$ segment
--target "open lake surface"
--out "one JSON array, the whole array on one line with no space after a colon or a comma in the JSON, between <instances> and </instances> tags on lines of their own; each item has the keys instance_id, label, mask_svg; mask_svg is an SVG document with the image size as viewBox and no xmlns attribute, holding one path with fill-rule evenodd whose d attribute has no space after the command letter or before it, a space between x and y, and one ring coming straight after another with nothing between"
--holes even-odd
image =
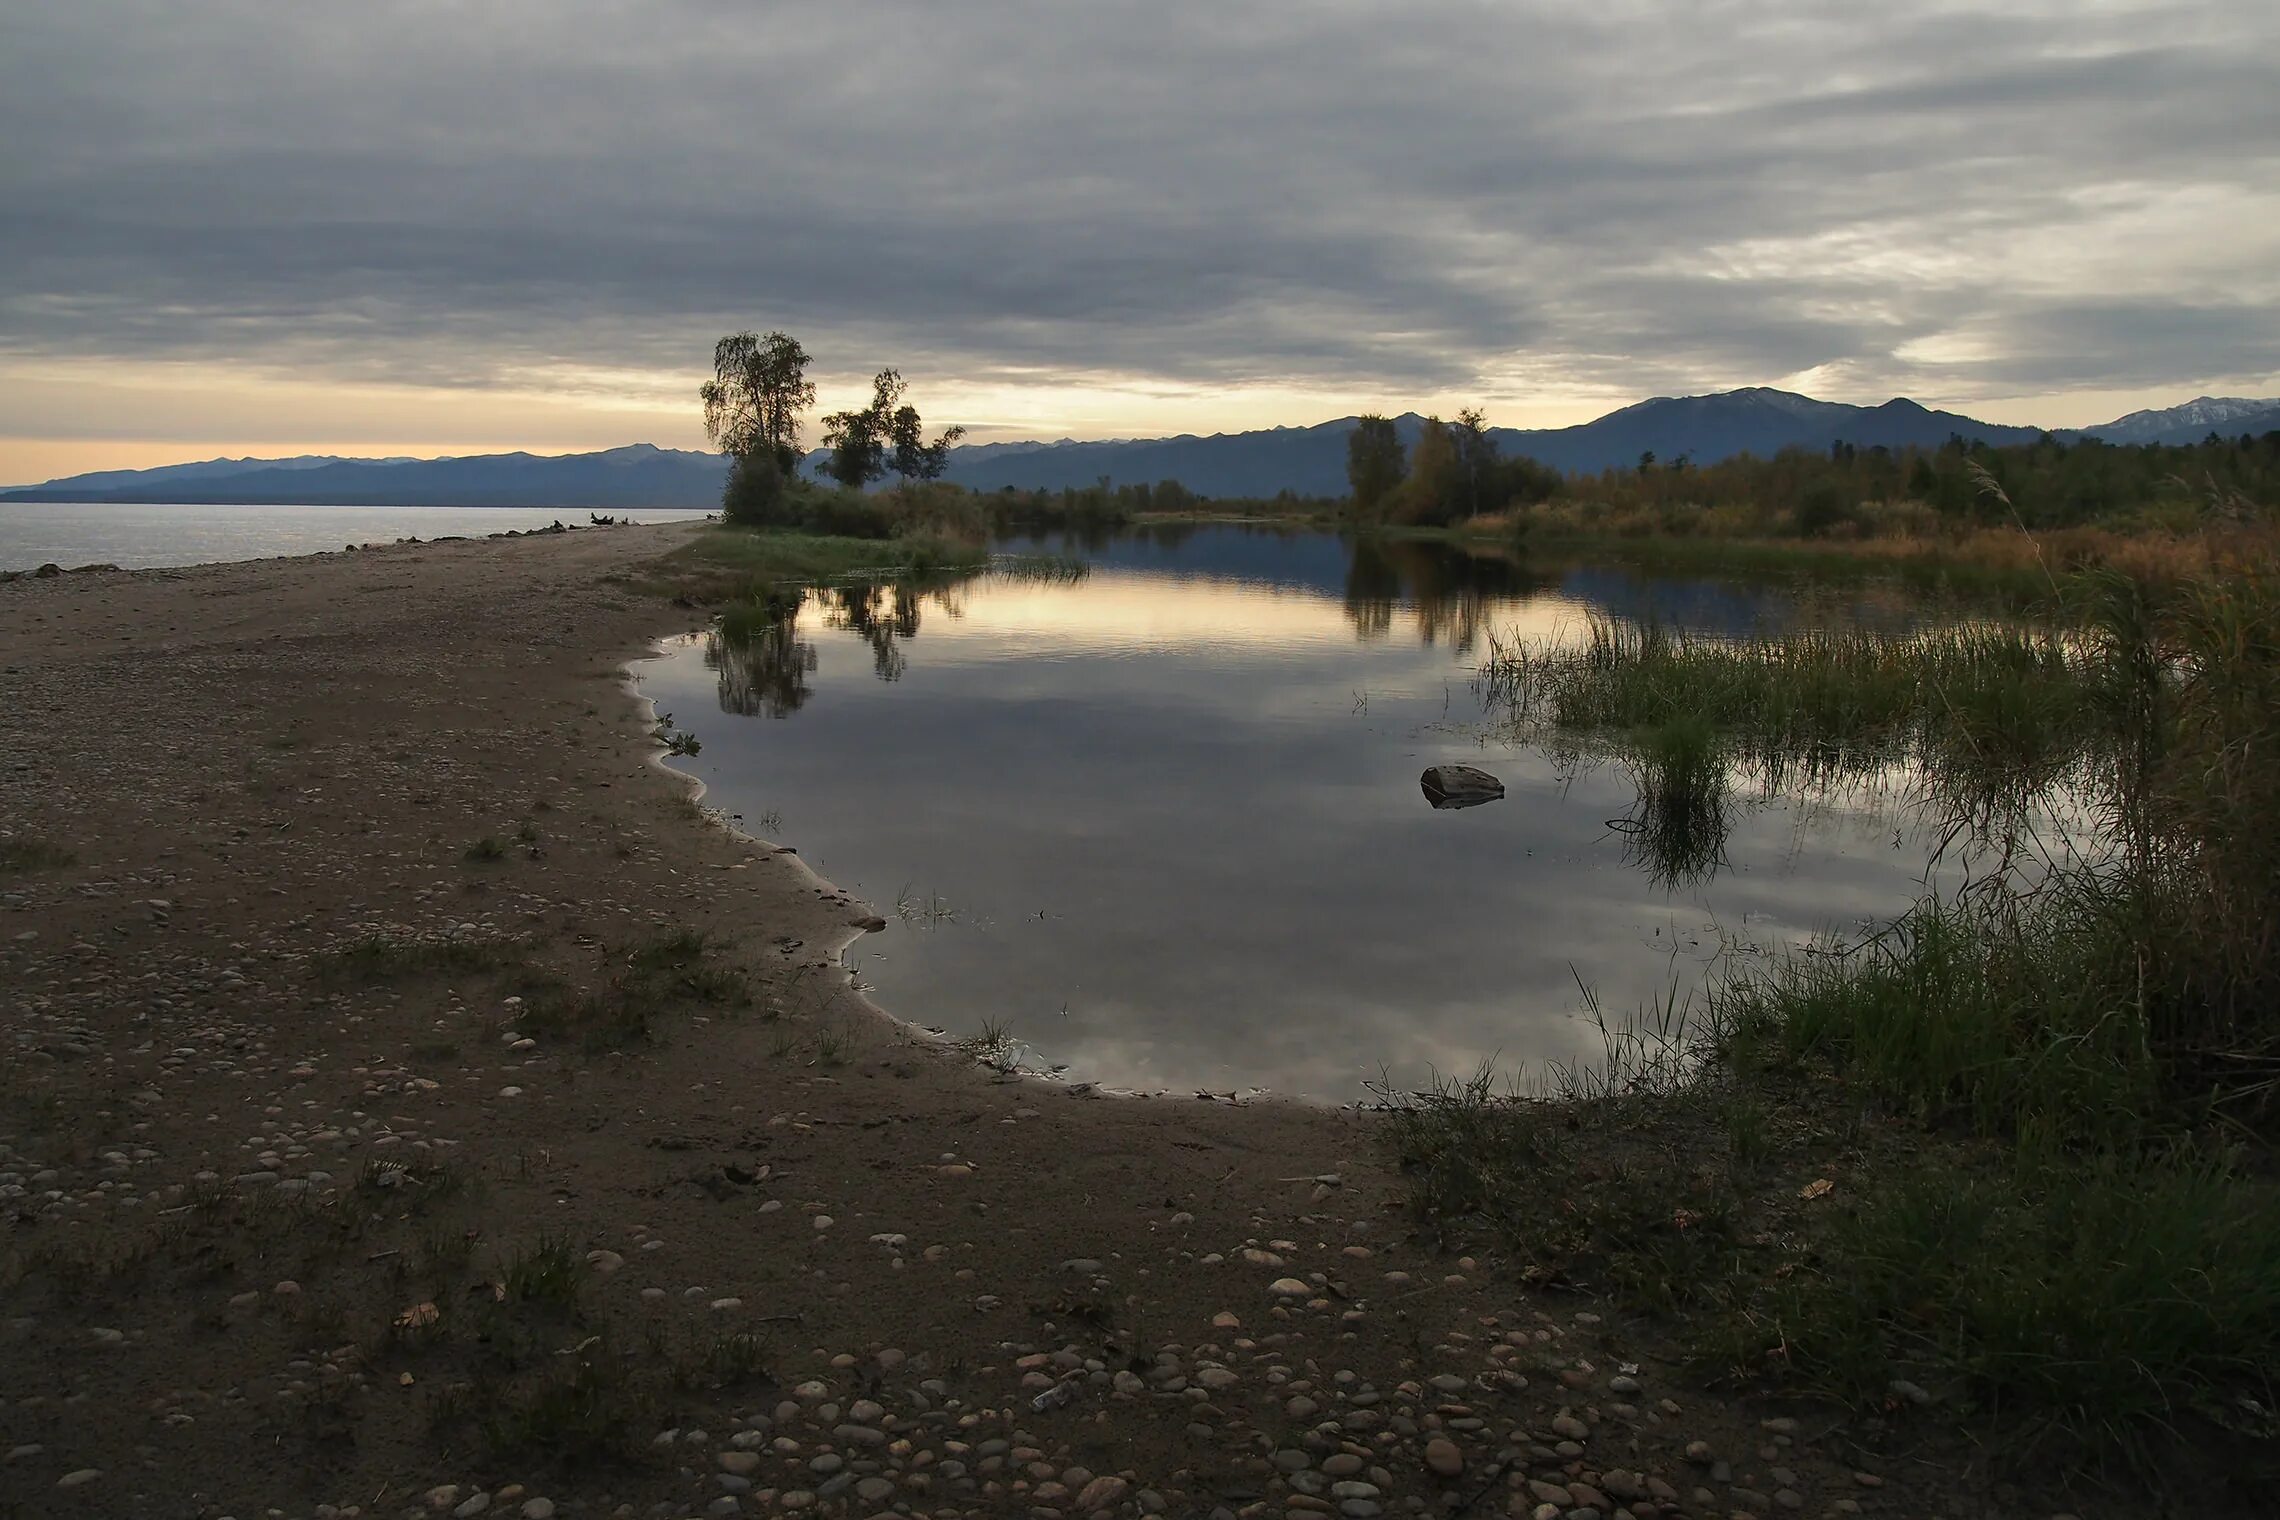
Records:
<instances>
[{"instance_id":1,"label":"open lake surface","mask_svg":"<svg viewBox=\"0 0 2280 1520\"><path fill-rule=\"evenodd\" d=\"M492 533L542 528L558 518L566 524L585 525L586 510L503 507L395 507L282 505L206 505L0 502L0 570L26 571L48 562L62 565L111 564L130 569L239 561L339 550L351 543L392 542L401 538L482 537ZM699 510L636 510L628 515L640 522L696 520L707 514Z\"/></svg>"},{"instance_id":2,"label":"open lake surface","mask_svg":"<svg viewBox=\"0 0 2280 1520\"><path fill-rule=\"evenodd\" d=\"M1350 546L1330 536L1205 527L1096 545L1083 579L1003 572L921 596L863 587L790 594L784 620L757 637L690 636L636 669L644 692L702 747L676 764L707 783L706 801L757 834L795 844L818 873L874 904L889 923L848 950L863 986L894 1014L961 1038L1008 1030L1030 1064L1137 1091L1253 1090L1355 1102L1367 1082L1594 1059L1602 1045L1582 988L1617 1022L1672 995L1684 1001L1735 958L1758 959L1890 920L1923 890L1930 834L1888 807L1744 794L1718 871L1676 884L1650 870L1621 824L1638 802L1625 766L1559 756L1512 736L1476 675L1491 638L1574 638L1594 611L1737 635L1789 615L1782 593L1594 569L1544 573L1427 545ZM1460 811L1435 811L1420 792L1420 772L1453 761L1493 771L1507 797Z\"/></svg>"}]
</instances>

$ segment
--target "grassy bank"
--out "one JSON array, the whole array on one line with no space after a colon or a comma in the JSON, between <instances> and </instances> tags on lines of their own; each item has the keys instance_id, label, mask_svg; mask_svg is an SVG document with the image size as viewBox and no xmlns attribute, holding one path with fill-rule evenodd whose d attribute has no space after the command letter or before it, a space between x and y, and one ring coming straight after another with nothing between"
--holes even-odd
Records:
<instances>
[{"instance_id":1,"label":"grassy bank","mask_svg":"<svg viewBox=\"0 0 2280 1520\"><path fill-rule=\"evenodd\" d=\"M2280 547L2280 535L2256 525L2081 527L2030 535L2008 526L1922 531L1902 525L1840 537L1778 536L1751 532L1713 533L1692 524L1673 529L1595 521L1585 515L1536 512L1482 520L1465 530L1473 537L1492 530L1517 536L1538 557L1620 563L1651 571L1797 580L1828 584L1891 582L1925 595L1996 601L2022 610L2048 601L2066 581L2087 572L2112 571L2148 585L2171 588L2267 562Z\"/></svg>"},{"instance_id":2,"label":"grassy bank","mask_svg":"<svg viewBox=\"0 0 2280 1520\"><path fill-rule=\"evenodd\" d=\"M816 534L794 529L757 529L711 525L688 543L642 566L629 583L649 594L707 607L766 600L771 592L818 582L864 578L891 581L978 570L988 562L987 552L978 540L934 534L879 538Z\"/></svg>"},{"instance_id":3,"label":"grassy bank","mask_svg":"<svg viewBox=\"0 0 2280 1520\"><path fill-rule=\"evenodd\" d=\"M1555 1075L1548 1104L1482 1079L1395 1098L1391 1133L1415 1176L1418 1220L1442 1239L1501 1250L1526 1280L1626 1293L1667 1312L1706 1376L1837 1397L1871 1423L1967 1422L2000 1460L2091 1457L2161 1478L2272 1472L2280 1340L2280 1202L2271 1143L2280 1136L2280 766L2280 580L2246 571L2171 585L2109 574L2062 586L2067 630L1788 637L1716 644L1607 624L1579 651L1508 654L1499 679L1523 720L1613 747L1638 769L1645 817L1682 833L1746 758L1775 769L1912 762L1928 777L1926 804L1955 811L1992 792L2025 799L2062 785L2099 840L1925 903L1875 939L1732 974L1703 1001L1612 1037L1604 1071Z\"/></svg>"}]
</instances>

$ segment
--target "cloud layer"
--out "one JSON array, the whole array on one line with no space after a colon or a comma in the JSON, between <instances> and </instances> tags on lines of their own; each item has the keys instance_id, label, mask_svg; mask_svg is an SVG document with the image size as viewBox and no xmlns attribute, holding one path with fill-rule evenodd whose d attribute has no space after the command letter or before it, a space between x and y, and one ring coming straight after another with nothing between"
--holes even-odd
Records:
<instances>
[{"instance_id":1,"label":"cloud layer","mask_svg":"<svg viewBox=\"0 0 2280 1520\"><path fill-rule=\"evenodd\" d=\"M1632 396L1808 375L1822 393L1859 400L1905 391L1946 399L2171 388L2280 371L2280 11L2264 3L1866 7L1844 4L1156 4L981 0L966 4L376 3L355 8L209 2L23 7L0 25L1 354L20 375L63 360L169 358L330 383L678 396L725 329L784 326L844 376L889 363L973 390L1034 387Z\"/></svg>"}]
</instances>

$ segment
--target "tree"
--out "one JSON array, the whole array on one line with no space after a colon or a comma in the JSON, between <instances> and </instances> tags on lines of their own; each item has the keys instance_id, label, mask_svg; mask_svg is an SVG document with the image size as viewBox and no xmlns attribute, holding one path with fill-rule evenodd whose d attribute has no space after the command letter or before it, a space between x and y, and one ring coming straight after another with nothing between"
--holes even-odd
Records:
<instances>
[{"instance_id":1,"label":"tree","mask_svg":"<svg viewBox=\"0 0 2280 1520\"><path fill-rule=\"evenodd\" d=\"M1492 483L1497 457L1497 445L1485 429L1485 415L1478 407L1461 409L1449 433L1456 450L1458 471L1462 481L1464 513L1476 517L1485 507L1484 492Z\"/></svg>"},{"instance_id":2,"label":"tree","mask_svg":"<svg viewBox=\"0 0 2280 1520\"><path fill-rule=\"evenodd\" d=\"M906 482L912 479L931 480L939 478L947 468L947 455L952 445L966 435L963 425L945 429L931 445L923 441L920 415L915 407L905 404L896 409L888 432L892 443L892 469Z\"/></svg>"},{"instance_id":3,"label":"tree","mask_svg":"<svg viewBox=\"0 0 2280 1520\"><path fill-rule=\"evenodd\" d=\"M859 490L885 474L884 444L877 432L871 412L864 410L835 413L823 418L824 431L823 440L830 453L823 467L824 472L846 490Z\"/></svg>"},{"instance_id":4,"label":"tree","mask_svg":"<svg viewBox=\"0 0 2280 1520\"><path fill-rule=\"evenodd\" d=\"M762 451L732 460L723 496L723 517L728 523L757 527L788 525L785 481L772 452Z\"/></svg>"},{"instance_id":5,"label":"tree","mask_svg":"<svg viewBox=\"0 0 2280 1520\"><path fill-rule=\"evenodd\" d=\"M1360 417L1348 438L1348 475L1355 513L1361 515L1375 514L1400 483L1407 468L1406 454L1393 421L1381 415L1371 414Z\"/></svg>"},{"instance_id":6,"label":"tree","mask_svg":"<svg viewBox=\"0 0 2280 1520\"><path fill-rule=\"evenodd\" d=\"M824 419L826 444L833 450L826 472L848 489L859 489L893 470L903 481L936 479L945 471L950 447L966 433L963 427L948 428L931 445L923 438L921 413L903 400L908 388L897 370L887 369L875 376L873 401L866 409L832 414Z\"/></svg>"},{"instance_id":7,"label":"tree","mask_svg":"<svg viewBox=\"0 0 2280 1520\"><path fill-rule=\"evenodd\" d=\"M781 477L795 475L800 457L801 412L815 401L815 386L804 377L810 357L796 339L776 330L762 338L746 330L718 340L715 353L716 378L700 387L707 435L722 451L740 462L764 451L772 457Z\"/></svg>"},{"instance_id":8,"label":"tree","mask_svg":"<svg viewBox=\"0 0 2280 1520\"><path fill-rule=\"evenodd\" d=\"M894 409L906 387L898 372L888 368L874 378L874 398L869 408L839 412L825 418L825 442L832 452L825 471L845 489L858 490L885 475L887 464L886 453Z\"/></svg>"},{"instance_id":9,"label":"tree","mask_svg":"<svg viewBox=\"0 0 2280 1520\"><path fill-rule=\"evenodd\" d=\"M1446 526L1461 513L1464 491L1462 468L1452 428L1436 417L1426 418L1410 461L1409 473L1399 489L1395 503L1395 517L1407 525Z\"/></svg>"}]
</instances>

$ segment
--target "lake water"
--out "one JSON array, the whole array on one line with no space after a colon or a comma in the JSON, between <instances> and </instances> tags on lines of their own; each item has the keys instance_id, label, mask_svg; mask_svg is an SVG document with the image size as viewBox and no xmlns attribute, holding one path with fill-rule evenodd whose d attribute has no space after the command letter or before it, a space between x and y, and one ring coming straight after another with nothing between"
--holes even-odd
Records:
<instances>
[{"instance_id":1,"label":"lake water","mask_svg":"<svg viewBox=\"0 0 2280 1520\"><path fill-rule=\"evenodd\" d=\"M0 570L29 570L50 562L69 567L97 562L140 568L238 561L340 550L348 543L392 542L401 538L480 537L491 533L544 527L557 518L569 524L585 524L587 512L537 508L133 504L0 502ZM676 510L634 511L636 521L658 522L702 519L704 511Z\"/></svg>"},{"instance_id":2,"label":"lake water","mask_svg":"<svg viewBox=\"0 0 2280 1520\"><path fill-rule=\"evenodd\" d=\"M849 948L860 982L895 1015L962 1037L1005 1028L1042 1064L1119 1088L1169 1092L1265 1090L1344 1102L1364 1098L1364 1081L1594 1057L1601 1045L1582 987L1617 1021L1656 999L1692 994L1731 957L1760 957L1889 920L1919 895L1930 842L1905 820L1864 805L1771 798L1738 809L1721 871L1677 885L1655 874L1619 827L1637 795L1621 765L1574 765L1506 736L1474 675L1490 636L1567 637L1596 609L1735 633L1785 615L1780 594L1594 569L1544 573L1419 545L1353 549L1333 538L1214 528L1100 545L1081 582L1002 573L927 596L862 587L794 594L797 612L755 638L685 638L637 670L646 694L702 743L685 767L745 829L795 845L816 871L874 904L890 925ZM1419 790L1423 769L1450 761L1487 768L1508 788L1504 801L1436 812Z\"/></svg>"}]
</instances>

